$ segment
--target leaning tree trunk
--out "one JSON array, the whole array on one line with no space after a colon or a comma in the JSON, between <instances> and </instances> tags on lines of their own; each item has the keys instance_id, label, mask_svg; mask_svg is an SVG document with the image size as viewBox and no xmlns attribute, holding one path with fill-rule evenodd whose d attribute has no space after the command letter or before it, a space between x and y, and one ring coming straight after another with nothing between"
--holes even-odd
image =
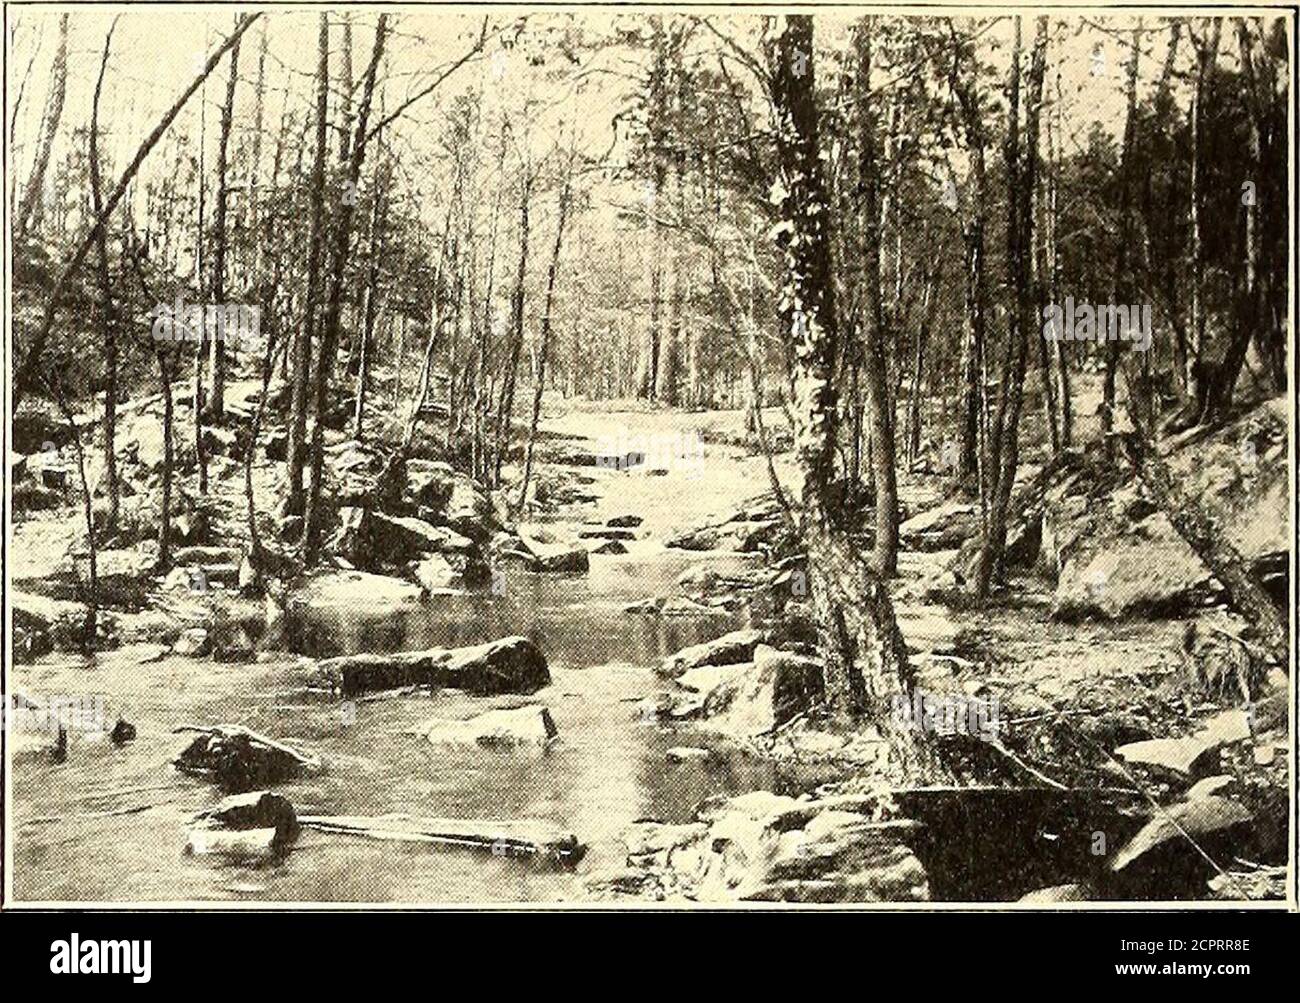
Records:
<instances>
[{"instance_id":1,"label":"leaning tree trunk","mask_svg":"<svg viewBox=\"0 0 1300 1003\"><path fill-rule=\"evenodd\" d=\"M1232 403L1235 388L1252 339L1256 336L1260 319L1260 277L1262 269L1259 213L1256 198L1243 198L1244 223L1240 255L1241 265L1234 282L1232 332L1222 360L1218 365L1211 383L1205 411L1205 418L1215 421L1224 419ZM1261 179L1255 184L1264 184L1262 158L1258 87L1252 42L1245 19L1237 18L1237 33L1247 109L1249 177Z\"/></svg>"},{"instance_id":2,"label":"leaning tree trunk","mask_svg":"<svg viewBox=\"0 0 1300 1003\"><path fill-rule=\"evenodd\" d=\"M142 144L93 222L90 229L60 273L49 296L41 323L26 354L14 373L12 406L16 410L26 389L31 385L62 301L100 232L122 199L145 159L168 129L190 98L206 80L225 53L262 13L247 15L234 32L208 59L202 71L164 115L159 123Z\"/></svg>"},{"instance_id":3,"label":"leaning tree trunk","mask_svg":"<svg viewBox=\"0 0 1300 1003\"><path fill-rule=\"evenodd\" d=\"M1281 667L1289 671L1289 650L1287 626L1275 605L1255 579L1245 558L1229 541L1227 534L1206 512L1200 501L1186 492L1178 485L1156 447L1139 430L1126 435L1123 440L1126 451L1143 484L1179 534L1224 587L1233 606L1251 623L1268 652Z\"/></svg>"}]
</instances>

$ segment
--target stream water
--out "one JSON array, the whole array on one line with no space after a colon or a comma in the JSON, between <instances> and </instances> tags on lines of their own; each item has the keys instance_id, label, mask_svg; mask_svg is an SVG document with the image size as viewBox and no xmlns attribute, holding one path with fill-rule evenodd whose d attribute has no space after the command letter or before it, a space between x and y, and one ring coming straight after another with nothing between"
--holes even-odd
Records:
<instances>
[{"instance_id":1,"label":"stream water","mask_svg":"<svg viewBox=\"0 0 1300 1003\"><path fill-rule=\"evenodd\" d=\"M293 627L295 653L251 665L176 657L139 665L139 649L124 649L84 660L52 659L22 668L16 682L32 694L100 694L138 728L138 738L120 748L71 735L65 762L29 755L14 764L14 887L18 900L187 901L193 900L422 902L557 901L579 899L583 874L621 861L619 831L637 818L684 821L707 795L775 787L770 767L733 752L701 762L668 763L665 751L675 745L708 745L708 737L680 729L668 732L639 715L637 703L666 685L652 670L663 655L744 624L730 615L657 618L623 613L623 603L663 592L694 556L662 550L647 557L593 558L591 574L581 579L514 575L501 595L439 596L418 604L372 609L363 595L347 609L310 612ZM280 786L300 813L376 815L391 812L464 818L539 818L562 824L589 847L575 871L544 869L529 862L477 852L304 831L290 854L278 864L253 869L182 854L191 815L220 799L213 785L178 773L170 762L188 741L173 728L183 724L238 723L320 754L327 764L323 775ZM298 657L476 643L510 634L532 637L547 656L554 682L531 697L478 698L454 691L344 704L303 689L307 669ZM466 717L485 709L533 701L549 706L561 735L545 753L436 748L406 731L429 717Z\"/></svg>"}]
</instances>

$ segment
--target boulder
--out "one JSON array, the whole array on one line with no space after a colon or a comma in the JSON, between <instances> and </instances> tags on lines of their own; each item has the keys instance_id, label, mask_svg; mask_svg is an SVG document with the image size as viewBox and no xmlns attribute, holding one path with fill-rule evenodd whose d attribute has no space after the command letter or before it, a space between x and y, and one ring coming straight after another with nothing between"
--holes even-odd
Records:
<instances>
[{"instance_id":1,"label":"boulder","mask_svg":"<svg viewBox=\"0 0 1300 1003\"><path fill-rule=\"evenodd\" d=\"M202 658L211 653L212 647L208 629L201 627L193 627L182 630L171 650L171 654L187 657Z\"/></svg>"},{"instance_id":2,"label":"boulder","mask_svg":"<svg viewBox=\"0 0 1300 1003\"><path fill-rule=\"evenodd\" d=\"M707 665L717 666L750 661L756 648L764 639L764 632L754 629L746 629L731 632L713 640L688 647L668 656L662 661L659 671L663 676L676 677L688 670Z\"/></svg>"},{"instance_id":3,"label":"boulder","mask_svg":"<svg viewBox=\"0 0 1300 1003\"><path fill-rule=\"evenodd\" d=\"M206 453L209 457L220 456L242 462L246 454L248 443L248 433L242 429L225 428L212 425L204 425L203 440Z\"/></svg>"},{"instance_id":4,"label":"boulder","mask_svg":"<svg viewBox=\"0 0 1300 1003\"><path fill-rule=\"evenodd\" d=\"M15 594L13 598L13 654L16 662L29 662L54 650L51 618L25 604L21 605L19 597Z\"/></svg>"},{"instance_id":5,"label":"boulder","mask_svg":"<svg viewBox=\"0 0 1300 1003\"><path fill-rule=\"evenodd\" d=\"M403 491L403 500L414 510L426 508L435 512L445 512L453 494L457 474L449 464L442 462L413 458L406 461L405 470L406 481Z\"/></svg>"},{"instance_id":6,"label":"boulder","mask_svg":"<svg viewBox=\"0 0 1300 1003\"><path fill-rule=\"evenodd\" d=\"M579 546L558 545L554 546L533 548L538 551L533 562L529 566L531 570L541 573L583 574L589 570L589 557L586 549Z\"/></svg>"},{"instance_id":7,"label":"boulder","mask_svg":"<svg viewBox=\"0 0 1300 1003\"><path fill-rule=\"evenodd\" d=\"M1040 559L1043 570L1058 582L1053 609L1055 617L1067 620L1085 617L1163 616L1184 613L1218 597L1219 590L1210 573L1134 481L1118 482L1114 470L1096 462L1064 468L1051 477L1043 491ZM1277 588L1279 556L1288 553L1289 484L1286 458L1287 424L1285 399L1278 398L1265 402L1232 423L1210 432L1198 427L1162 443L1172 476L1198 501L1225 537Z\"/></svg>"},{"instance_id":8,"label":"boulder","mask_svg":"<svg viewBox=\"0 0 1300 1003\"><path fill-rule=\"evenodd\" d=\"M1065 902L1075 902L1090 901L1095 897L1087 886L1075 883L1047 887L1030 892L1017 899L1020 903L1044 905Z\"/></svg>"},{"instance_id":9,"label":"boulder","mask_svg":"<svg viewBox=\"0 0 1300 1003\"><path fill-rule=\"evenodd\" d=\"M450 494L447 501L440 511L422 507L418 512L430 521L447 525L461 534L481 543L488 541L502 526L491 501L482 486L467 476L456 472L452 480Z\"/></svg>"},{"instance_id":10,"label":"boulder","mask_svg":"<svg viewBox=\"0 0 1300 1003\"><path fill-rule=\"evenodd\" d=\"M438 554L431 554L409 564L408 568L425 593L436 594L459 590L465 583L463 572L452 563L446 555Z\"/></svg>"},{"instance_id":11,"label":"boulder","mask_svg":"<svg viewBox=\"0 0 1300 1003\"><path fill-rule=\"evenodd\" d=\"M967 540L979 536L980 530L978 505L958 502L946 502L933 508L928 509L900 523L899 534L901 544L908 549L923 551L934 551L958 548Z\"/></svg>"},{"instance_id":12,"label":"boulder","mask_svg":"<svg viewBox=\"0 0 1300 1003\"><path fill-rule=\"evenodd\" d=\"M245 792L264 785L319 772L323 766L318 758L237 725L220 725L200 728L187 727L179 730L199 731L198 735L173 763L182 772L211 779L228 791Z\"/></svg>"},{"instance_id":13,"label":"boulder","mask_svg":"<svg viewBox=\"0 0 1300 1003\"><path fill-rule=\"evenodd\" d=\"M818 660L760 645L755 649L753 665L747 665L712 689L704 699L701 715L705 727L739 737L756 737L770 732L821 700L824 693L822 665ZM678 679L679 684L689 676L689 672Z\"/></svg>"},{"instance_id":14,"label":"boulder","mask_svg":"<svg viewBox=\"0 0 1300 1003\"><path fill-rule=\"evenodd\" d=\"M268 432L262 437L262 443L265 455L268 460L279 462L287 461L288 441L288 433L282 429L276 429Z\"/></svg>"},{"instance_id":15,"label":"boulder","mask_svg":"<svg viewBox=\"0 0 1300 1003\"><path fill-rule=\"evenodd\" d=\"M1250 825L1253 816L1240 804L1229 798L1213 795L1193 801L1185 801L1165 808L1138 831L1107 865L1112 872L1122 872L1165 847L1176 844L1180 851L1185 845L1187 853L1195 855L1196 849L1187 844L1187 836L1200 843L1205 837L1231 830L1240 831Z\"/></svg>"},{"instance_id":16,"label":"boulder","mask_svg":"<svg viewBox=\"0 0 1300 1003\"><path fill-rule=\"evenodd\" d=\"M408 564L413 556L434 553L450 553L468 556L478 554L475 542L444 526L435 526L419 518L394 516L354 506L340 508L338 528L331 542L331 550L365 571Z\"/></svg>"},{"instance_id":17,"label":"boulder","mask_svg":"<svg viewBox=\"0 0 1300 1003\"><path fill-rule=\"evenodd\" d=\"M525 707L491 710L465 720L453 720L434 718L422 723L412 730L431 743L439 745L476 746L510 749L522 748L543 749L558 735L558 730L548 709L540 704Z\"/></svg>"},{"instance_id":18,"label":"boulder","mask_svg":"<svg viewBox=\"0 0 1300 1003\"><path fill-rule=\"evenodd\" d=\"M601 539L613 541L632 541L636 539L636 534L629 530L621 529L603 529L580 531L578 535L579 539Z\"/></svg>"},{"instance_id":19,"label":"boulder","mask_svg":"<svg viewBox=\"0 0 1300 1003\"><path fill-rule=\"evenodd\" d=\"M614 528L623 528L627 529L639 527L643 521L642 517L634 515L623 515L613 517L607 520L605 525Z\"/></svg>"},{"instance_id":20,"label":"boulder","mask_svg":"<svg viewBox=\"0 0 1300 1003\"><path fill-rule=\"evenodd\" d=\"M520 534L515 545L508 545L501 554L521 560L528 570L538 573L584 574L589 570L589 556L585 547L575 544L556 541L553 535L544 530L535 529L526 534Z\"/></svg>"},{"instance_id":21,"label":"boulder","mask_svg":"<svg viewBox=\"0 0 1300 1003\"><path fill-rule=\"evenodd\" d=\"M881 821L855 810L846 810L838 799L796 799L759 791L733 798L713 797L701 806L695 822L683 825L637 822L624 833L627 870L618 881L601 885L606 895L662 896L665 889L686 900L717 903L742 901L837 902L920 901L929 899L928 876L906 843L919 826L908 819Z\"/></svg>"},{"instance_id":22,"label":"boulder","mask_svg":"<svg viewBox=\"0 0 1300 1003\"><path fill-rule=\"evenodd\" d=\"M383 654L361 654L341 656L321 661L311 676L314 685L347 695L418 685L436 688L457 688L476 694L533 693L551 682L545 658L535 644L525 637L515 636L469 647Z\"/></svg>"},{"instance_id":23,"label":"boulder","mask_svg":"<svg viewBox=\"0 0 1300 1003\"><path fill-rule=\"evenodd\" d=\"M624 555L628 553L627 547L622 543L616 540L609 540L594 548L590 552L593 554L607 556Z\"/></svg>"},{"instance_id":24,"label":"boulder","mask_svg":"<svg viewBox=\"0 0 1300 1003\"><path fill-rule=\"evenodd\" d=\"M701 527L677 534L665 541L665 547L692 551L722 550L740 552L755 552L773 544L782 530L782 523L778 520L768 521L733 521L718 525Z\"/></svg>"},{"instance_id":25,"label":"boulder","mask_svg":"<svg viewBox=\"0 0 1300 1003\"><path fill-rule=\"evenodd\" d=\"M63 504L64 498L61 492L48 488L41 484L30 481L24 481L13 485L11 497L14 514L27 512L54 510Z\"/></svg>"},{"instance_id":26,"label":"boulder","mask_svg":"<svg viewBox=\"0 0 1300 1003\"><path fill-rule=\"evenodd\" d=\"M276 833L277 841L282 845L289 843L298 835L300 829L295 812L290 802L284 797L267 790L260 790L227 796L214 807L198 814L195 820L210 827L231 830L244 830L270 828Z\"/></svg>"},{"instance_id":27,"label":"boulder","mask_svg":"<svg viewBox=\"0 0 1300 1003\"><path fill-rule=\"evenodd\" d=\"M1218 743L1210 743L1188 736L1189 737L1152 739L1128 744L1116 749L1116 755L1125 762L1152 767L1186 777L1203 775L1219 766Z\"/></svg>"}]
</instances>

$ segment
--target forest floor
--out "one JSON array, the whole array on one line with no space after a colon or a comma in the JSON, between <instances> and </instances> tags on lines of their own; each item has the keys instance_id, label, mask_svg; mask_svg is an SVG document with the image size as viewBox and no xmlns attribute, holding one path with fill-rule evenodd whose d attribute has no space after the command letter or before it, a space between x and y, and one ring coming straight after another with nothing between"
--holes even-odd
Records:
<instances>
[{"instance_id":1,"label":"forest floor","mask_svg":"<svg viewBox=\"0 0 1300 1003\"><path fill-rule=\"evenodd\" d=\"M213 588L199 597L149 577L146 542L117 548L105 558L115 592L116 652L72 659L39 643L14 668L19 692L75 691L80 673L94 668L116 704L133 707L148 765L110 765L121 789L145 788L167 746L166 731L192 718L265 722L261 729L323 747L334 771L374 774L395 786L388 810L414 810L431 792L405 791L410 771L428 768L405 751L379 766L373 738L315 710L271 714L313 655L470 643L521 633L538 641L552 665L553 683L531 698L553 707L572 758L551 765L571 788L526 762L516 780L530 795L505 794L484 777L481 750L453 762L435 799L450 815L501 806L573 824L594 849L579 871L580 889L543 879L524 889L493 865L508 898L932 898L1267 897L1277 895L1286 840L1287 675L1258 670L1240 692L1240 646L1204 644L1217 630L1239 637L1243 626L1198 582L1149 597L1124 565L1145 560L1130 546L1175 546L1143 513L1089 551L1082 520L1079 480L1064 481L1047 501L1035 555L986 607L962 599L961 568L977 525L969 505L948 496L935 445L899 479L905 541L892 591L920 688L996 714L997 740L964 731L933 736L962 784L985 793L903 792L883 810L872 774L880 733L834 734L804 712L771 711L808 648L778 640L798 601L772 604L783 578L767 461L746 440L741 411L674 411L547 398L536 474L540 497L505 536L531 553L590 551L584 575L534 575L503 599L470 588L422 597L405 570L359 577L342 562L343 600L366 611L298 626L285 655L267 642L275 607L237 598L238 554L244 543L242 470L230 457L213 458L214 519L189 558L208 567ZM39 467L38 484L62 494L62 503L20 515L9 548L9 572L27 631L42 621L59 649L57 623L75 617L82 528L73 493ZM103 837L79 824L50 845L52 807L42 793L66 785L60 810L71 814L105 763L93 758L83 766L21 766L17 786L31 898L78 898L76 879L37 877L58 847ZM864 796L871 827L920 818L942 840L921 838L864 863L856 825ZM171 872L134 890L149 898L230 897L230 886ZM250 885L270 897L367 897L367 890L344 880L336 891L262 876ZM307 806L356 814L355 777L339 788L306 788ZM483 885L456 883L447 873L442 884L390 890L394 897L473 898ZM161 840L200 796L192 784L180 787L149 834ZM701 835L719 828L764 868L700 850ZM1232 512L1251 521L1250 505L1274 505L1276 484L1259 479ZM407 724L428 711L426 701L394 701L378 728ZM254 464L258 497L273 497L279 463ZM755 790L769 797L735 835L735 810ZM789 452L774 457L775 472L793 498L798 486ZM207 671L195 693L171 696L162 682ZM1088 562L1109 568L1111 575L1069 591ZM663 671L682 648L697 652L687 675ZM142 426L124 435L147 452L155 437ZM445 708L460 718L483 706L470 698ZM717 640L748 632L738 652L724 653ZM791 827L791 810L823 819ZM239 638L223 647L219 635L232 623ZM119 819L119 841L142 838ZM111 887L91 889L93 899L123 894ZM536 785L562 787L538 802ZM345 433L329 443L349 456ZM1208 478L1231 479L1211 463Z\"/></svg>"}]
</instances>

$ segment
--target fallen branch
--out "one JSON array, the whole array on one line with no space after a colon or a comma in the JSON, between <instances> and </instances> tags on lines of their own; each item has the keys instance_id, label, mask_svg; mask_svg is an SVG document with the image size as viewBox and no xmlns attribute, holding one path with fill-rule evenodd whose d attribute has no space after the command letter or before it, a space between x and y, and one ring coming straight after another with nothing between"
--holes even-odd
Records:
<instances>
[{"instance_id":1,"label":"fallen branch","mask_svg":"<svg viewBox=\"0 0 1300 1003\"><path fill-rule=\"evenodd\" d=\"M363 836L385 840L453 845L489 850L496 855L537 857L564 864L575 864L586 850L574 835L544 821L526 820L476 820L424 817L398 813L376 817L307 815L299 817L299 822L305 827L327 832Z\"/></svg>"}]
</instances>

